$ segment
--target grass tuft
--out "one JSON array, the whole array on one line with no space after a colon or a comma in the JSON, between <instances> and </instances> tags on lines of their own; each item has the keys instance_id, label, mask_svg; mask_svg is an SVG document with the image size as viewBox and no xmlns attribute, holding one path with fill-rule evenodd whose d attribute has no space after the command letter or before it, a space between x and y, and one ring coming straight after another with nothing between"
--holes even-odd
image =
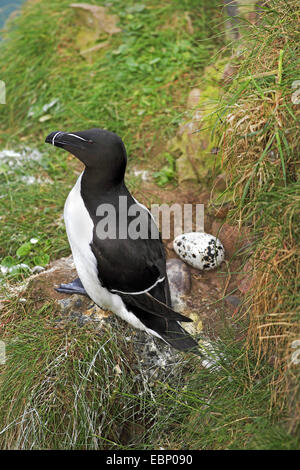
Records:
<instances>
[{"instance_id":1,"label":"grass tuft","mask_svg":"<svg viewBox=\"0 0 300 470\"><path fill-rule=\"evenodd\" d=\"M287 404L290 410L289 429L299 430L300 410L294 399L299 392L299 366L292 359L292 343L299 338L299 248L300 236L298 219L300 206L299 167L299 124L300 108L293 96L295 92L294 86L299 76L299 42L297 33L300 11L298 1L286 2L282 0L268 2L260 25L250 25L246 34L241 59L237 61L239 68L238 74L224 97L222 115L227 117L219 128L222 134L223 161L228 179L228 188L234 204L230 214L231 222L246 226L255 236L248 253L251 265L251 286L247 301L250 322L249 341L255 347L258 362L265 356L274 366L274 375L269 384L272 391L272 405L284 409Z\"/></svg>"}]
</instances>

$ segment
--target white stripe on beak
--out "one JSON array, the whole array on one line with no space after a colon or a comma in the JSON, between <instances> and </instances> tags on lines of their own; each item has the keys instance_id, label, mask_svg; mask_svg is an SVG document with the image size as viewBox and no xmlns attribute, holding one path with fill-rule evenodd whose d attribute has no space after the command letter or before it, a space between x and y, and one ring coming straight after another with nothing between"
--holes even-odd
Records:
<instances>
[{"instance_id":1,"label":"white stripe on beak","mask_svg":"<svg viewBox=\"0 0 300 470\"><path fill-rule=\"evenodd\" d=\"M70 133L68 134L67 135L75 137L83 141L84 141L88 142L89 141L81 137L71 133Z\"/></svg>"},{"instance_id":2,"label":"white stripe on beak","mask_svg":"<svg viewBox=\"0 0 300 470\"><path fill-rule=\"evenodd\" d=\"M52 145L55 145L55 139L57 135L63 133L60 131L58 132L54 135L54 136L52 140Z\"/></svg>"}]
</instances>

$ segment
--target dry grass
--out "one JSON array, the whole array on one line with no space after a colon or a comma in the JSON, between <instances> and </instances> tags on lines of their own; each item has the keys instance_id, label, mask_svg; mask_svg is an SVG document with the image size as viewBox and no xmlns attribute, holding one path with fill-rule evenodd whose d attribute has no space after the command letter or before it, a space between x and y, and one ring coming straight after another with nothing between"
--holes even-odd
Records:
<instances>
[{"instance_id":1,"label":"dry grass","mask_svg":"<svg viewBox=\"0 0 300 470\"><path fill-rule=\"evenodd\" d=\"M228 190L232 195L235 209L230 212L231 221L250 228L255 240L248 253L251 263L251 288L247 296L247 311L250 323L248 341L255 346L258 362L265 356L274 366L274 374L270 384L272 389L272 406L283 407L289 405L289 428L295 431L299 425L300 409L296 406L299 389L299 365L293 356L296 340L300 340L299 321L299 298L297 281L299 277L299 243L300 239L299 220L300 205L299 176L299 126L300 104L293 103L292 95L295 90L295 80L299 79L299 28L300 10L298 1L269 1L260 26L250 25L244 51L241 59L235 59L239 66L239 71L225 97L221 114L226 117L222 125L222 162L226 170L228 181Z\"/></svg>"}]
</instances>

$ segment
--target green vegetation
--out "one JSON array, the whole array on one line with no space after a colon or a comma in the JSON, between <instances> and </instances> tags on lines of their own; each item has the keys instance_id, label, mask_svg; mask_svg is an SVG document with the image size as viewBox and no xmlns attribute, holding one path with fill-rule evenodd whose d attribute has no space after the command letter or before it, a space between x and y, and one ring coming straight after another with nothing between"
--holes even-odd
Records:
<instances>
[{"instance_id":1,"label":"green vegetation","mask_svg":"<svg viewBox=\"0 0 300 470\"><path fill-rule=\"evenodd\" d=\"M67 254L69 250L60 218L65 199L74 180L74 169L76 164L61 152L51 150L43 142L49 132L56 129L69 130L97 127L107 128L120 134L126 144L131 164L155 156L155 145L173 134L180 117L180 107L184 103L189 87L198 80L198 73L209 60L216 45L216 39L209 39L213 32L213 24L218 22L217 2L203 1L200 6L196 0L170 2L153 0L148 4L138 6L135 2L114 0L110 11L119 15L122 33L110 36L107 47L100 50L92 64L81 56L75 40L78 28L74 22L75 13L69 6L70 1L30 2L19 17L12 22L7 41L1 45L1 79L5 81L7 88L7 105L0 107L1 137L2 146L18 150L20 146L30 147L21 164L12 172L7 164L0 162L3 216L0 240L0 256L15 256L16 250L32 237L50 241L45 250L54 259ZM21 178L29 175L40 178L41 184L28 185ZM39 148L43 154L41 160L30 160L32 148ZM194 34L190 34L188 26L193 16ZM17 234L15 228L15 220L19 222Z\"/></svg>"},{"instance_id":2,"label":"green vegetation","mask_svg":"<svg viewBox=\"0 0 300 470\"><path fill-rule=\"evenodd\" d=\"M22 157L0 158L1 216L0 254L4 269L26 263L31 268L70 253L61 216L65 198L79 171L77 163L63 152L43 145L45 135L56 129L76 130L93 127L104 127L119 133L126 143L130 158L128 184L135 189L140 183L131 171L134 164L154 163L156 183L163 185L174 180L173 161L167 156L168 164L160 160L162 142L175 135L189 88L199 83L202 71L222 45L219 35L222 13L219 2L193 0L169 1L148 0L141 5L131 1L113 0L110 11L119 16L122 32L108 37L108 43L90 63L81 56L75 38L74 13L66 0L29 2L20 18L12 20L5 43L1 47L1 77L7 84L7 105L0 108L1 130L1 147L16 150ZM79 326L77 320L64 322L53 303L44 302L42 307L29 297L26 302L10 293L4 281L1 286L4 296L0 319L0 338L5 341L8 361L0 370L0 448L5 449L207 449L298 449L300 441L288 431L296 429L288 405L274 406L274 383L283 383L284 365L275 366L269 355L257 358L255 343L245 343L249 326L245 316L225 325L219 341L211 342L219 358L214 369L204 369L197 358L179 355L178 374L163 381L137 380L139 359L134 345L126 341L127 326L114 318L100 334L93 322ZM240 217L261 236L254 254L263 266L278 266L277 250L285 270L271 271L269 289L259 289L260 302L267 302L266 295L273 295L271 314L294 311L297 265L286 255L294 252L297 239L295 216L299 196L295 173L296 140L295 131L297 110L289 101L292 83L296 78L295 4L279 1L287 7L285 15L276 8L270 10L261 26L252 30L255 47L251 48L223 102L218 116L225 122L235 103L243 104L239 112L251 113L252 127L244 135L238 127L225 141L223 160L232 179L229 191L238 210L231 212L232 221ZM4 275L11 286L29 274L20 268ZM265 65L275 74L257 76ZM295 320L290 317L289 328L293 331ZM228 127L217 130L226 135ZM257 280L263 284L263 278L257 274ZM247 305L252 309L253 296ZM284 419L292 423L287 429ZM257 70L260 56L262 69Z\"/></svg>"},{"instance_id":3,"label":"green vegetation","mask_svg":"<svg viewBox=\"0 0 300 470\"><path fill-rule=\"evenodd\" d=\"M198 359L178 355L177 374L162 382L154 381L139 373L139 358L136 354L136 344L126 342L129 327L115 319L100 335L92 322L79 327L76 319L66 322L50 303L37 310L33 302L24 304L11 300L2 313L2 321L8 325L4 339L7 345L8 362L1 375L0 413L1 431L0 438L1 448L38 449L150 449L162 447L166 449L297 449L298 442L280 424L275 424L280 416L279 411L271 413L269 409L270 395L268 384L274 371L269 363L256 368L255 356L243 353L242 344L225 332L223 340L214 343L215 353L221 357L214 370L201 368ZM149 369L149 377L154 372Z\"/></svg>"},{"instance_id":4,"label":"green vegetation","mask_svg":"<svg viewBox=\"0 0 300 470\"><path fill-rule=\"evenodd\" d=\"M170 182L174 180L176 173L175 165L175 161L173 157L167 152L165 152L162 156L167 162L167 164L163 166L160 170L154 173L153 175L158 186L164 186Z\"/></svg>"},{"instance_id":5,"label":"green vegetation","mask_svg":"<svg viewBox=\"0 0 300 470\"><path fill-rule=\"evenodd\" d=\"M8 366L1 376L0 422L2 431L6 424L8 428L1 432L1 448L29 449L33 447L41 449L101 449L115 447L114 442L126 441L126 425L129 429L131 421L142 428L144 418L140 411L145 407L146 391L141 384L134 382L133 360L129 366L132 354L131 349L115 328L108 326L100 340L94 326L85 325L83 329L78 327L75 320L64 324L54 310L52 305L46 304L38 311L34 305L30 305L25 315L16 304L13 309L19 319L9 328L13 334L11 341L7 341ZM130 394L134 392L139 398L139 403L133 406ZM126 338L126 330L121 332Z\"/></svg>"},{"instance_id":6,"label":"green vegetation","mask_svg":"<svg viewBox=\"0 0 300 470\"><path fill-rule=\"evenodd\" d=\"M243 224L252 235L252 241L248 249L250 260L252 283L246 302L250 320L248 342L255 347L258 361L266 357L274 362L274 377L268 382L272 393L272 407L281 408L287 405L289 409L288 425L290 430L299 431L300 414L299 401L299 364L292 362L293 342L299 340L299 256L300 234L298 218L300 205L299 166L299 126L300 106L296 96L300 67L297 23L300 13L298 2L273 1L269 2L259 27L249 27L244 41L250 46L244 51L242 60L236 60L237 75L225 96L220 112L223 122L219 129L222 134L223 160L229 184L228 192L232 195L232 209L229 215L232 222Z\"/></svg>"}]
</instances>

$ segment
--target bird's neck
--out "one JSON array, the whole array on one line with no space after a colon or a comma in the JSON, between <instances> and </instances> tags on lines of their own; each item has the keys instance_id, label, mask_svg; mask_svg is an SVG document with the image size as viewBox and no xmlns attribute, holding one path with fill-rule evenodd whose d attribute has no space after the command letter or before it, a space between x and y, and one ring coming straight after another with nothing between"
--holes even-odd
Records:
<instances>
[{"instance_id":1,"label":"bird's neck","mask_svg":"<svg viewBox=\"0 0 300 470\"><path fill-rule=\"evenodd\" d=\"M100 171L96 171L95 169L86 167L82 175L82 185L90 191L96 191L99 193L103 192L104 193L116 190L124 185L124 170L117 173L113 173L108 170L104 168Z\"/></svg>"},{"instance_id":2,"label":"bird's neck","mask_svg":"<svg viewBox=\"0 0 300 470\"><path fill-rule=\"evenodd\" d=\"M83 173L81 179L81 191L82 195L86 201L95 202L105 201L110 200L113 196L118 195L127 195L128 191L125 185L124 178L110 178L109 175L101 174L86 168Z\"/></svg>"}]
</instances>

